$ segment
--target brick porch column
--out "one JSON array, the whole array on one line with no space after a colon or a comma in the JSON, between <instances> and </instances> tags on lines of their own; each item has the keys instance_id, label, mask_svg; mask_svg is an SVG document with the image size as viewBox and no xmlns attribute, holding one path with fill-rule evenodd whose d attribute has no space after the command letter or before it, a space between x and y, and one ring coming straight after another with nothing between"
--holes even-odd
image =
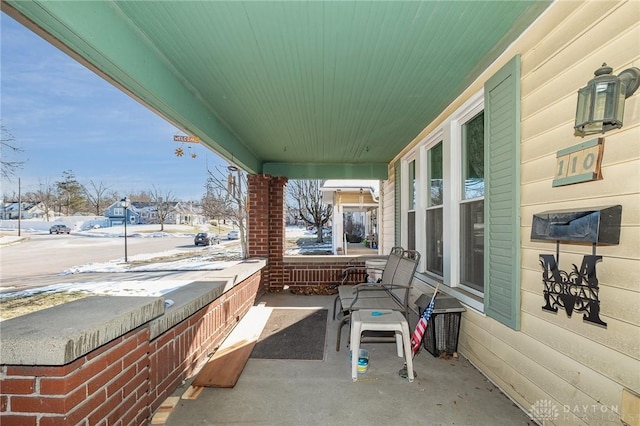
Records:
<instances>
[{"instance_id":1,"label":"brick porch column","mask_svg":"<svg viewBox=\"0 0 640 426\"><path fill-rule=\"evenodd\" d=\"M284 285L284 267L285 231L285 210L284 201L287 178L270 176L271 175L248 175L248 257L260 257L268 259L267 267L263 272L263 285L262 290L271 291L280 291Z\"/></svg>"}]
</instances>

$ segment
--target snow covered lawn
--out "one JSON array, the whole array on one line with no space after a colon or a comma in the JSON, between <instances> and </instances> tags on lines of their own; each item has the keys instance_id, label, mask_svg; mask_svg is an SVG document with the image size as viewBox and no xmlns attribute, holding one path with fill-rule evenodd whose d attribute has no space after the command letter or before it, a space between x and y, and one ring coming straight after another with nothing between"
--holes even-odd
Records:
<instances>
[{"instance_id":1,"label":"snow covered lawn","mask_svg":"<svg viewBox=\"0 0 640 426\"><path fill-rule=\"evenodd\" d=\"M125 281L108 280L108 273L103 281L83 281L80 275L84 273L149 272L156 271L189 271L222 270L240 262L240 252L237 244L227 246L221 244L208 247L202 254L176 259L177 255L185 253L175 250L131 256L128 263L122 263L120 258L107 262L78 265L62 272L66 275L78 273L78 280L39 288L0 294L0 320L22 315L31 311L45 308L90 295L129 296L160 296L191 282L183 280ZM315 243L315 233L299 227L286 227L287 248L286 255L318 254L331 251L331 242L320 244ZM122 233L121 227L91 229L71 232L105 238L119 238ZM17 242L24 238L15 236L4 236L0 238L0 245ZM162 233L162 237L185 236L174 226L165 226L173 232ZM139 237L156 237L161 236L156 232L137 233ZM142 231L142 226L157 230L159 225L135 225L134 230ZM46 231L38 230L25 231L23 235L33 232L49 232L46 226ZM31 298L39 303L28 303Z\"/></svg>"}]
</instances>

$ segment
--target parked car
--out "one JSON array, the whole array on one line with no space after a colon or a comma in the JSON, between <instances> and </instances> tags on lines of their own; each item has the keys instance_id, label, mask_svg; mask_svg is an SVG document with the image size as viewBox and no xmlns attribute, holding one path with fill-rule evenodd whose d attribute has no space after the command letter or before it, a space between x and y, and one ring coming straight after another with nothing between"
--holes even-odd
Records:
<instances>
[{"instance_id":1,"label":"parked car","mask_svg":"<svg viewBox=\"0 0 640 426\"><path fill-rule=\"evenodd\" d=\"M51 234L70 234L71 229L65 225L63 224L57 224L50 227L49 232Z\"/></svg>"},{"instance_id":2,"label":"parked car","mask_svg":"<svg viewBox=\"0 0 640 426\"><path fill-rule=\"evenodd\" d=\"M227 235L227 239L230 240L239 239L239 231L235 230L231 230L233 231L229 231L229 232Z\"/></svg>"},{"instance_id":3,"label":"parked car","mask_svg":"<svg viewBox=\"0 0 640 426\"><path fill-rule=\"evenodd\" d=\"M204 246L210 245L217 244L221 241L220 240L217 234L207 233L203 232L203 233L197 233L194 239L194 243L196 246L201 245L206 245Z\"/></svg>"}]
</instances>

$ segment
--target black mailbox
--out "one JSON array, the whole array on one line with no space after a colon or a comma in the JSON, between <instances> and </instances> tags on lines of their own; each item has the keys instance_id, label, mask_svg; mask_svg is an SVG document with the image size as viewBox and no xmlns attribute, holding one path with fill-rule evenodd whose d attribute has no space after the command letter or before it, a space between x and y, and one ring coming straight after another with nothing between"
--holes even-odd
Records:
<instances>
[{"instance_id":1,"label":"black mailbox","mask_svg":"<svg viewBox=\"0 0 640 426\"><path fill-rule=\"evenodd\" d=\"M533 218L531 236L531 240L547 240L559 242L573 242L599 244L619 244L622 205L592 208L581 210L564 210L552 211L534 214Z\"/></svg>"}]
</instances>

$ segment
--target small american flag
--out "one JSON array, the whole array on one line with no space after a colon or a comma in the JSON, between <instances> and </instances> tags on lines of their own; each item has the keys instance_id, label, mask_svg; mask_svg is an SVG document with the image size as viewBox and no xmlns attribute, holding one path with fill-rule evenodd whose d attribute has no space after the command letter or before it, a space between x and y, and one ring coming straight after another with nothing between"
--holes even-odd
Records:
<instances>
[{"instance_id":1,"label":"small american flag","mask_svg":"<svg viewBox=\"0 0 640 426\"><path fill-rule=\"evenodd\" d=\"M425 332L427 328L429 319L434 309L435 302L435 298L437 293L438 287L436 289L428 306L427 306L419 319L413 334L411 338L412 348L412 355L415 356L419 349Z\"/></svg>"}]
</instances>

